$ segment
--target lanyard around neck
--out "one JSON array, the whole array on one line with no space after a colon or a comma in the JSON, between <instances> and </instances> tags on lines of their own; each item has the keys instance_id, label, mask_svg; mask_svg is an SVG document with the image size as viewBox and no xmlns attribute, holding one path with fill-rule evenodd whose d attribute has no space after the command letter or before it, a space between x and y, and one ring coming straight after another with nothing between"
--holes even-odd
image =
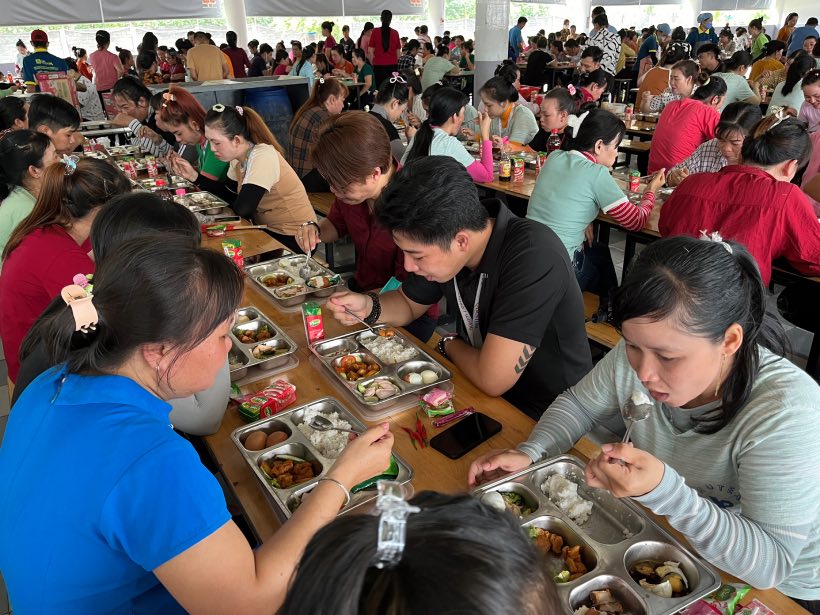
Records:
<instances>
[{"instance_id":1,"label":"lanyard around neck","mask_svg":"<svg viewBox=\"0 0 820 615\"><path fill-rule=\"evenodd\" d=\"M476 291L472 317L466 308L459 289L457 281L454 277L453 281L456 299L461 315L470 343L473 348L480 348L483 344L483 339L479 327L479 310L480 296L484 281L489 275L481 272Z\"/></svg>"}]
</instances>

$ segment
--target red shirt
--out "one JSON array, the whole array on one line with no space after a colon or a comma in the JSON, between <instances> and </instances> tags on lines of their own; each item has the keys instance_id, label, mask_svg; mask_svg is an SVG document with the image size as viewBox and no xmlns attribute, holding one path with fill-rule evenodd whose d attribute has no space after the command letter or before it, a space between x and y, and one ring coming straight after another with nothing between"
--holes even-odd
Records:
<instances>
[{"instance_id":1,"label":"red shirt","mask_svg":"<svg viewBox=\"0 0 820 615\"><path fill-rule=\"evenodd\" d=\"M373 50L373 60L372 64L375 66L386 66L397 65L398 59L397 53L401 48L401 44L398 32L395 29L389 28L390 34L388 50L384 52L382 44L381 27L373 29L368 43L368 47Z\"/></svg>"},{"instance_id":2,"label":"red shirt","mask_svg":"<svg viewBox=\"0 0 820 615\"><path fill-rule=\"evenodd\" d=\"M72 284L73 277L78 273L93 274L95 270L94 262L87 256L90 249L88 242L81 246L61 227L55 225L30 232L3 263L0 275L0 334L10 379L15 382L19 369L18 352L23 339L36 320L54 297L59 295L64 286Z\"/></svg>"},{"instance_id":3,"label":"red shirt","mask_svg":"<svg viewBox=\"0 0 820 615\"><path fill-rule=\"evenodd\" d=\"M686 98L669 103L661 114L651 144L648 166L649 173L653 173L662 168L670 169L690 156L699 145L715 137L715 130L720 119L719 112L699 101Z\"/></svg>"},{"instance_id":4,"label":"red shirt","mask_svg":"<svg viewBox=\"0 0 820 615\"><path fill-rule=\"evenodd\" d=\"M347 74L352 75L354 71L354 67L352 63L343 59L339 64L334 64L332 68L341 70Z\"/></svg>"},{"instance_id":5,"label":"red shirt","mask_svg":"<svg viewBox=\"0 0 820 615\"><path fill-rule=\"evenodd\" d=\"M730 165L715 173L700 173L689 176L678 186L662 207L659 222L659 230L663 236L678 235L699 236L701 230L711 233L717 230L724 239L731 239L744 244L756 260L765 284L769 284L773 260L784 258L802 274L815 276L820 275L820 225L806 197L796 185L776 179L759 167Z\"/></svg>"},{"instance_id":6,"label":"red shirt","mask_svg":"<svg viewBox=\"0 0 820 615\"><path fill-rule=\"evenodd\" d=\"M250 68L250 62L244 49L238 47L233 49L228 47L222 50L228 57L230 60L235 78L242 78L246 77L246 67Z\"/></svg>"}]
</instances>

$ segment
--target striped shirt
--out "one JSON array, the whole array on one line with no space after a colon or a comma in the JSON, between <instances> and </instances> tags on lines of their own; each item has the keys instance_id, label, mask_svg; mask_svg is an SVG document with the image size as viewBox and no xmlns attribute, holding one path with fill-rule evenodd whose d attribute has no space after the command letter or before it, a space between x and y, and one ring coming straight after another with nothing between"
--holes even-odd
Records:
<instances>
[{"instance_id":1,"label":"striped shirt","mask_svg":"<svg viewBox=\"0 0 820 615\"><path fill-rule=\"evenodd\" d=\"M691 409L671 407L655 400L651 417L634 425L632 437L635 447L653 455L665 464L663 479L656 488L635 500L668 520L671 526L681 532L700 555L721 569L758 588L775 587L788 596L804 600L820 600L820 473L816 468L816 442L820 437L817 410L820 406L820 388L804 371L760 348L760 367L747 402L730 423L713 435L694 433L690 420L714 409L718 402ZM545 412L527 441L517 447L534 461L567 452L581 436L606 420L618 420L620 409L634 391L645 391L628 360L623 340L576 385L565 391Z\"/></svg>"},{"instance_id":2,"label":"striped shirt","mask_svg":"<svg viewBox=\"0 0 820 615\"><path fill-rule=\"evenodd\" d=\"M691 174L708 172L709 173L716 172L720 170L728 164L727 160L720 151L717 138L705 142L698 147L687 159L673 167L670 171L679 171L685 169Z\"/></svg>"},{"instance_id":3,"label":"striped shirt","mask_svg":"<svg viewBox=\"0 0 820 615\"><path fill-rule=\"evenodd\" d=\"M143 151L150 155L158 157L166 157L173 149L171 145L163 139L160 144L156 144L151 139L140 136L143 125L139 120L133 118L128 127L132 132L131 144L137 146ZM149 118L153 116L153 111L149 108Z\"/></svg>"}]
</instances>

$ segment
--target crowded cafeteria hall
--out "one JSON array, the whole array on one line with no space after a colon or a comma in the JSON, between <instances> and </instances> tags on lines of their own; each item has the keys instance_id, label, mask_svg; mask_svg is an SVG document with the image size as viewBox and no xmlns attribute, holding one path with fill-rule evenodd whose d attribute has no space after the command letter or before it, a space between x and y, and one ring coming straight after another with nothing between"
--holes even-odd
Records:
<instances>
[{"instance_id":1,"label":"crowded cafeteria hall","mask_svg":"<svg viewBox=\"0 0 820 615\"><path fill-rule=\"evenodd\" d=\"M0 615L138 613L329 615L674 615L820 615L820 476L813 447L820 439L820 7L813 0L394 0L185 0L175 1L42 0L4 4L0 23Z\"/></svg>"}]
</instances>

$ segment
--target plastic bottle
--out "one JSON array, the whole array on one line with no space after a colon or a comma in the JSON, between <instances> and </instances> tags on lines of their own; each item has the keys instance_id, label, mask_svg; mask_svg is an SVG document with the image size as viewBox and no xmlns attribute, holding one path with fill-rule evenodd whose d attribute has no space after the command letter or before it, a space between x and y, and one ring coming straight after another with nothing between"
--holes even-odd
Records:
<instances>
[{"instance_id":1,"label":"plastic bottle","mask_svg":"<svg viewBox=\"0 0 820 615\"><path fill-rule=\"evenodd\" d=\"M553 129L548 139L547 144L547 149L549 153L561 149L561 145L562 141L557 129Z\"/></svg>"},{"instance_id":2,"label":"plastic bottle","mask_svg":"<svg viewBox=\"0 0 820 615\"><path fill-rule=\"evenodd\" d=\"M512 163L506 138L501 147L501 152L499 170L499 181L506 182L511 181L512 169Z\"/></svg>"}]
</instances>

